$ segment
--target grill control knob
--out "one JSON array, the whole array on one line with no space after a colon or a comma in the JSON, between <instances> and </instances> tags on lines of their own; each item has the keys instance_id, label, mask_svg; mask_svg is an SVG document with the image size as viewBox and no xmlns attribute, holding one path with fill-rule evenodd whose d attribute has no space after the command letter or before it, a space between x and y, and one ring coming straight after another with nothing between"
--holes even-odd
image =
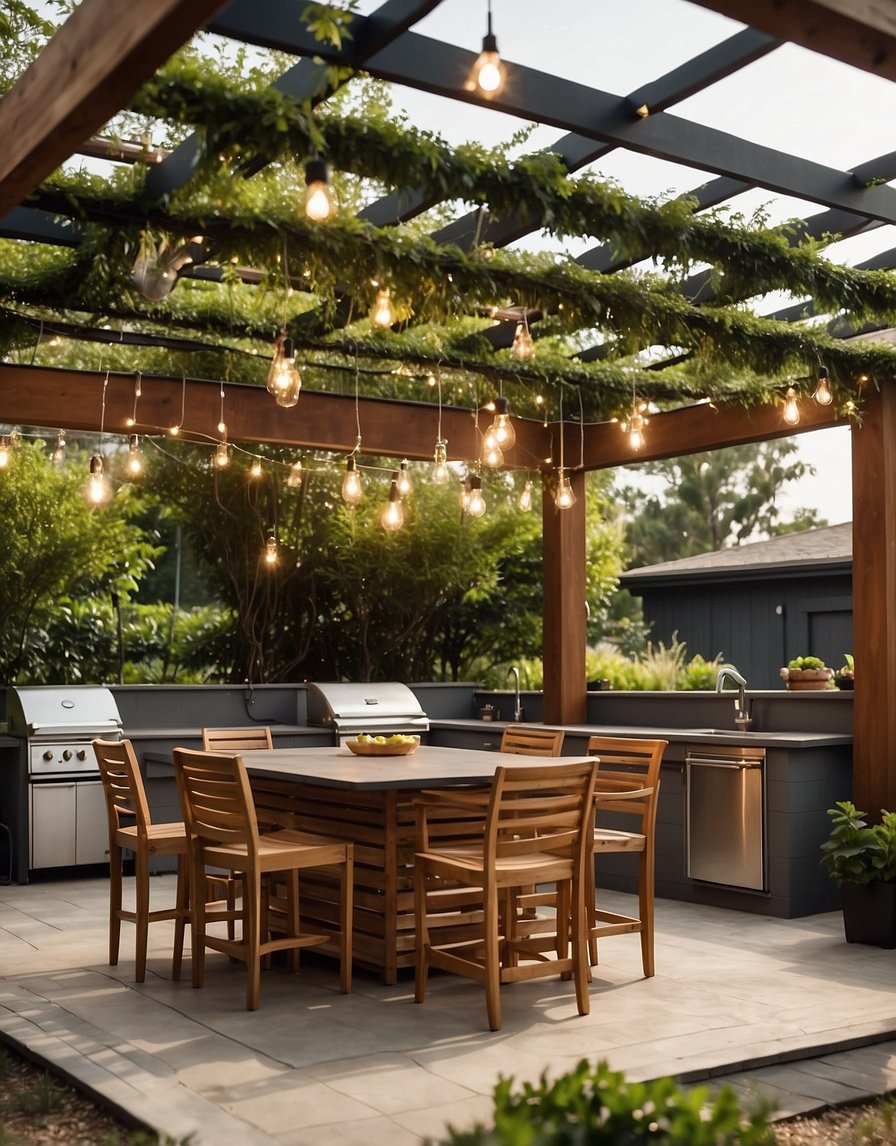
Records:
<instances>
[{"instance_id":1,"label":"grill control knob","mask_svg":"<svg viewBox=\"0 0 896 1146\"><path fill-rule=\"evenodd\" d=\"M49 761L53 760L54 756L52 749L46 749L43 754L43 758L45 761Z\"/></svg>"},{"instance_id":2,"label":"grill control knob","mask_svg":"<svg viewBox=\"0 0 896 1146\"><path fill-rule=\"evenodd\" d=\"M71 759L73 754L70 749L65 749L62 754L62 758L67 761Z\"/></svg>"},{"instance_id":3,"label":"grill control knob","mask_svg":"<svg viewBox=\"0 0 896 1146\"><path fill-rule=\"evenodd\" d=\"M82 749L77 750L76 756L78 760L82 761L86 759L87 754L86 749Z\"/></svg>"}]
</instances>

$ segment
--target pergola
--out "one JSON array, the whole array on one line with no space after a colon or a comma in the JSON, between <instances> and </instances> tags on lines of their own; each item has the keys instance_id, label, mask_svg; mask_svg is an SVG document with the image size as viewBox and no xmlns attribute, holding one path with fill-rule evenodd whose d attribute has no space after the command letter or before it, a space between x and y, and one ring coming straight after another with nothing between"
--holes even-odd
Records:
<instances>
[{"instance_id":1,"label":"pergola","mask_svg":"<svg viewBox=\"0 0 896 1146\"><path fill-rule=\"evenodd\" d=\"M873 4L846 0L700 0L700 4L749 25L623 97L507 60L505 88L488 100L466 84L476 53L414 31L441 0L384 0L368 14L349 17L351 36L323 43L301 19L306 0L131 0L84 0L0 103L0 237L77 249L85 222L132 228L157 203L153 221L190 235L189 220L166 213L166 204L192 177L204 145L197 131L164 156L98 134L182 44L201 27L235 41L281 50L296 61L275 83L276 97L320 106L354 71L549 126L561 133L547 150L560 158L575 196L574 174L614 149L626 149L696 169L688 210L693 217L753 186L818 206L785 235L793 251L805 240L866 232L896 224L896 151L841 171L700 125L667 110L790 42L896 81L896 0ZM559 382L577 387L593 417L547 423L535 417L516 419L518 444L506 464L531 469L531 458L555 460L543 465L545 719L550 722L583 722L585 715L585 471L773 438L846 422L845 404L804 404L799 427L784 423L775 385L722 386L711 402L698 401L694 390L657 387L661 410L651 418L649 439L637 458L606 412L624 391L628 374L600 373L606 342L578 348L559 370ZM843 393L861 402L861 419L853 421L854 651L860 677L855 691L854 798L868 810L896 806L896 707L890 702L896 687L896 398L892 383L896 358L888 347L845 339L863 325L836 320L835 289L883 293L879 327L896 313L886 280L872 274L896 266L896 250L882 250L863 265L869 276L832 286L819 274L819 292L771 315L778 324L789 323L812 355L822 346ZM431 460L438 415L433 403L356 399L334 392L303 390L300 420L274 404L262 385L228 387L228 420L240 440L351 452L355 444L355 409L363 410L365 452ZM438 362L503 382L530 369L506 355L518 320L556 334L564 299L593 290L607 313L627 304L621 293L612 305L598 292L640 258L669 254L646 227L641 255L597 242L573 261L576 278L539 280L545 304L497 307L474 352L461 358L454 344L430 356L422 343L364 345L363 354L414 361L423 370ZM10 424L47 425L76 430L97 429L99 375L87 370L0 365L0 419ZM500 251L543 224L535 210L487 188L419 248L444 277L475 287L484 273L464 256L474 251ZM141 202L69 201L47 178L76 153L148 165ZM359 212L367 232L399 264L388 237L447 195L418 170L400 185L392 185ZM217 419L220 382L159 377L142 399L141 421L164 428L185 400L185 427L213 426ZM739 329L737 307L714 309L717 281L699 269L676 287L687 304L674 321L704 341L722 337L719 312L747 345L768 331L787 344L781 331ZM118 329L83 318L77 338L184 348L188 339L173 326L170 335L129 330L125 311ZM453 460L477 462L470 409L445 407L440 413ZM559 513L548 493L561 434L577 503ZM126 434L134 390L123 382L109 388L103 428ZM320 349L322 320L310 314L289 327L299 345ZM182 272L209 283L227 278L214 257L197 256ZM327 349L357 356L357 341L339 343L339 309L326 320ZM495 258L492 281L532 289L532 281ZM6 283L6 298L53 308L53 299L19 294ZM805 320L814 313L829 318L817 343ZM249 178L265 164L257 155L241 163L240 178ZM644 285L645 305L669 301ZM240 266L237 275L251 283L254 268ZM218 220L217 238L226 251L224 220ZM797 341L781 350L782 362L796 353ZM860 315L869 330L867 301Z\"/></svg>"}]
</instances>

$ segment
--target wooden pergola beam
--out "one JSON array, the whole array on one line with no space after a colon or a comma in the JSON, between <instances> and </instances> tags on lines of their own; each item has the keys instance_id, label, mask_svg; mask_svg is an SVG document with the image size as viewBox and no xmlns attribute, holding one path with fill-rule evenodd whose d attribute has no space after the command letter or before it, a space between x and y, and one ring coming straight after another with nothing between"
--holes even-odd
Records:
<instances>
[{"instance_id":1,"label":"wooden pergola beam","mask_svg":"<svg viewBox=\"0 0 896 1146\"><path fill-rule=\"evenodd\" d=\"M700 5L760 29L769 34L891 80L896 80L896 2L892 0L694 0Z\"/></svg>"},{"instance_id":2,"label":"wooden pergola beam","mask_svg":"<svg viewBox=\"0 0 896 1146\"><path fill-rule=\"evenodd\" d=\"M0 102L0 217L12 209L124 106L145 81L223 4L219 0L84 0Z\"/></svg>"}]
</instances>

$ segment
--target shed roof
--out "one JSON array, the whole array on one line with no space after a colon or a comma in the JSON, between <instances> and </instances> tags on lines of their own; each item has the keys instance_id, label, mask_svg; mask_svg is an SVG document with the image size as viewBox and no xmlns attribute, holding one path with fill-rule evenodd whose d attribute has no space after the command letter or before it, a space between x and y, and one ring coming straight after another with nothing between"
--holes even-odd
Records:
<instances>
[{"instance_id":1,"label":"shed roof","mask_svg":"<svg viewBox=\"0 0 896 1146\"><path fill-rule=\"evenodd\" d=\"M780 575L797 570L827 572L837 569L850 570L852 565L852 522L787 534L763 541L629 570L622 577L623 586L643 588L654 583L688 580L740 579L768 575Z\"/></svg>"}]
</instances>

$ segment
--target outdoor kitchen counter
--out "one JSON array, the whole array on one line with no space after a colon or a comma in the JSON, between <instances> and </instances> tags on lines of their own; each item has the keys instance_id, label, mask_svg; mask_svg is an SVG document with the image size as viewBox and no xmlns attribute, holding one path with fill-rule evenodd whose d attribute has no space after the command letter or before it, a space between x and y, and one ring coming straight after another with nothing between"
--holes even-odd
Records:
<instances>
[{"instance_id":1,"label":"outdoor kitchen counter","mask_svg":"<svg viewBox=\"0 0 896 1146\"><path fill-rule=\"evenodd\" d=\"M574 741L592 736L610 736L666 739L671 745L678 743L701 745L721 744L735 746L796 749L851 745L853 737L847 733L790 730L784 731L750 731L745 733L733 730L637 725L578 724L574 725L549 724L544 726L564 730L568 736L563 755L577 755L586 745L579 746ZM460 734L467 743L469 734L499 743L504 729L511 722L474 719L431 720L429 740L464 748L466 743L450 741L452 733Z\"/></svg>"}]
</instances>

